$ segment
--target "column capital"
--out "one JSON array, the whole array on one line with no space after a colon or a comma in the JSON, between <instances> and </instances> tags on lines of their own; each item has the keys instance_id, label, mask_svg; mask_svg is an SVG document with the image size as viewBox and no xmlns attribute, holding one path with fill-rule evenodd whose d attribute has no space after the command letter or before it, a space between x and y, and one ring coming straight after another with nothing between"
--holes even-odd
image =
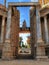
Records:
<instances>
[{"instance_id":1,"label":"column capital","mask_svg":"<svg viewBox=\"0 0 49 65\"><path fill-rule=\"evenodd\" d=\"M9 5L8 10L11 10L12 8L12 6L10 6Z\"/></svg>"},{"instance_id":2,"label":"column capital","mask_svg":"<svg viewBox=\"0 0 49 65\"><path fill-rule=\"evenodd\" d=\"M39 10L40 10L40 5L36 5L36 9Z\"/></svg>"}]
</instances>

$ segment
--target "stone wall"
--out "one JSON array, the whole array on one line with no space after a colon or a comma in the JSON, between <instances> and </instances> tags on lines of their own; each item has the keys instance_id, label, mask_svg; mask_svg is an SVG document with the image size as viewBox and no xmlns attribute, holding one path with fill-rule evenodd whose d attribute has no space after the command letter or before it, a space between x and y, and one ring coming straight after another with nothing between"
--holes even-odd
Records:
<instances>
[{"instance_id":1,"label":"stone wall","mask_svg":"<svg viewBox=\"0 0 49 65\"><path fill-rule=\"evenodd\" d=\"M16 56L18 55L18 49L19 37L19 17L20 15L18 10L16 10L14 15L12 16L11 27L11 41L12 45L13 55Z\"/></svg>"},{"instance_id":2,"label":"stone wall","mask_svg":"<svg viewBox=\"0 0 49 65\"><path fill-rule=\"evenodd\" d=\"M34 10L33 8L31 12L30 10L30 26L31 38L31 53L34 58L35 58L36 53L35 52L36 39L36 18L35 11L35 7Z\"/></svg>"}]
</instances>

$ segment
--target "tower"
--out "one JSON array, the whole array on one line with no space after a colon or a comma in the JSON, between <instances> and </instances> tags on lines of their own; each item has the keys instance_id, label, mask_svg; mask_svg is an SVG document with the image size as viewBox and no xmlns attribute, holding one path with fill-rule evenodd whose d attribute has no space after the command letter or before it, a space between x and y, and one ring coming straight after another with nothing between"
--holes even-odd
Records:
<instances>
[{"instance_id":1,"label":"tower","mask_svg":"<svg viewBox=\"0 0 49 65\"><path fill-rule=\"evenodd\" d=\"M6 8L6 0L4 0L4 5Z\"/></svg>"}]
</instances>

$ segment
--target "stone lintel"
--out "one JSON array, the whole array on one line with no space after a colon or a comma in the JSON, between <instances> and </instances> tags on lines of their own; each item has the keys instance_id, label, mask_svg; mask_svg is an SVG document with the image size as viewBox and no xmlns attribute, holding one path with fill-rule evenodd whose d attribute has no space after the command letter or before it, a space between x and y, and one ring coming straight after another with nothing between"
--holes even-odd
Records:
<instances>
[{"instance_id":1,"label":"stone lintel","mask_svg":"<svg viewBox=\"0 0 49 65\"><path fill-rule=\"evenodd\" d=\"M45 8L41 10L39 10L40 14L40 17L44 17L45 15L49 14L49 8Z\"/></svg>"},{"instance_id":2,"label":"stone lintel","mask_svg":"<svg viewBox=\"0 0 49 65\"><path fill-rule=\"evenodd\" d=\"M10 6L35 6L40 4L37 2L12 2L14 3L10 2L7 4Z\"/></svg>"}]
</instances>

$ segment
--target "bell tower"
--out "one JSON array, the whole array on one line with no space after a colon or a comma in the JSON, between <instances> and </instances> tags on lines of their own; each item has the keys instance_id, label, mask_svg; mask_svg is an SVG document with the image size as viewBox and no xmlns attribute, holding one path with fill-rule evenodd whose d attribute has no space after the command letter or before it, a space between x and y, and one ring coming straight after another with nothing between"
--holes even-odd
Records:
<instances>
[{"instance_id":1,"label":"bell tower","mask_svg":"<svg viewBox=\"0 0 49 65\"><path fill-rule=\"evenodd\" d=\"M6 0L4 0L4 5L6 8Z\"/></svg>"}]
</instances>

